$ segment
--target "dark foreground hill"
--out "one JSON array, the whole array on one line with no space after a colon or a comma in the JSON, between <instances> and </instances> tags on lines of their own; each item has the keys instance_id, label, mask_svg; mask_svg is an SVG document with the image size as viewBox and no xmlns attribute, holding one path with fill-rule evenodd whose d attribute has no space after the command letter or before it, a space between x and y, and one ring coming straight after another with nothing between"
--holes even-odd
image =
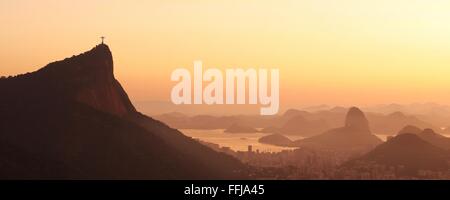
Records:
<instances>
[{"instance_id":1,"label":"dark foreground hill","mask_svg":"<svg viewBox=\"0 0 450 200\"><path fill-rule=\"evenodd\" d=\"M120 84L113 76L113 59L108 46L101 44L87 52L64 60L51 63L38 71L13 77L0 79L0 162L0 179L216 179L245 178L244 167L239 161L227 155L216 152L185 136L178 131L137 112Z\"/></svg>"}]
</instances>

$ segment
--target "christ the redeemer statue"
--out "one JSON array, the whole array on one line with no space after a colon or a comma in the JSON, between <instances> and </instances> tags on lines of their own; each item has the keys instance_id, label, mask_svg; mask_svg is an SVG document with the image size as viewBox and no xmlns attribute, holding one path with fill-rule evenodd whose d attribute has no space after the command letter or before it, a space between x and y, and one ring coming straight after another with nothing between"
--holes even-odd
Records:
<instances>
[{"instance_id":1,"label":"christ the redeemer statue","mask_svg":"<svg viewBox=\"0 0 450 200\"><path fill-rule=\"evenodd\" d=\"M100 37L102 41L101 40L101 44L104 44L104 40L105 38L106 37L102 36Z\"/></svg>"}]
</instances>

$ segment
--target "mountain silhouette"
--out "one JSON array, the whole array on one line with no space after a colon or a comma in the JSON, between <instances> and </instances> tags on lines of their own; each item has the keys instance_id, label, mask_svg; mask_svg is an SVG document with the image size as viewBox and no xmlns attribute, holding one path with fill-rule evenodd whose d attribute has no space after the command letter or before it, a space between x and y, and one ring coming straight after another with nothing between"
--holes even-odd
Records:
<instances>
[{"instance_id":1,"label":"mountain silhouette","mask_svg":"<svg viewBox=\"0 0 450 200\"><path fill-rule=\"evenodd\" d=\"M274 133L288 135L296 135L300 136L307 137L319 134L331 128L325 120L321 118L315 117L314 114L305 111L293 109L288 109L284 114L279 117L274 117L271 121L272 123L267 122L262 125L266 126L260 131L266 133ZM268 124L273 124L271 125L268 126Z\"/></svg>"},{"instance_id":2,"label":"mountain silhouette","mask_svg":"<svg viewBox=\"0 0 450 200\"><path fill-rule=\"evenodd\" d=\"M346 117L345 124L345 128L350 130L362 132L361 133L370 133L369 123L364 114L361 110L355 107L351 107L348 112Z\"/></svg>"},{"instance_id":3,"label":"mountain silhouette","mask_svg":"<svg viewBox=\"0 0 450 200\"><path fill-rule=\"evenodd\" d=\"M89 51L76 56L52 63L34 72L3 79L0 79L0 137L0 178L5 179L219 179L244 177L244 166L237 160L225 154L216 152L192 139L158 121L137 112L119 82L114 78L112 54L107 45L101 43Z\"/></svg>"},{"instance_id":4,"label":"mountain silhouette","mask_svg":"<svg viewBox=\"0 0 450 200\"><path fill-rule=\"evenodd\" d=\"M408 133L414 134L418 134L422 132L423 130L415 126L411 125L408 125L404 127L398 132L398 135Z\"/></svg>"},{"instance_id":5,"label":"mountain silhouette","mask_svg":"<svg viewBox=\"0 0 450 200\"><path fill-rule=\"evenodd\" d=\"M356 169L361 168L364 166L373 166L378 165L396 167L399 175L416 176L419 170L423 170L444 171L448 169L448 162L449 156L448 152L423 140L415 134L405 133L397 136L380 145L365 155L357 159L350 161L342 166L345 168L351 168Z\"/></svg>"},{"instance_id":6,"label":"mountain silhouette","mask_svg":"<svg viewBox=\"0 0 450 200\"><path fill-rule=\"evenodd\" d=\"M440 134L435 132L433 129L427 128L423 130L419 128L414 126L408 125L398 132L398 136L399 135L407 133L415 134L416 135L423 140L433 145L443 149L450 150L450 138L444 136Z\"/></svg>"},{"instance_id":7,"label":"mountain silhouette","mask_svg":"<svg viewBox=\"0 0 450 200\"><path fill-rule=\"evenodd\" d=\"M291 140L285 136L280 134L271 134L262 137L258 139L258 142L266 144L269 144L279 146L292 146L292 140Z\"/></svg>"},{"instance_id":8,"label":"mountain silhouette","mask_svg":"<svg viewBox=\"0 0 450 200\"><path fill-rule=\"evenodd\" d=\"M423 131L417 134L417 136L418 136L425 141L426 141L433 145L443 149L450 150L450 138L446 137L435 132L431 129L424 129Z\"/></svg>"},{"instance_id":9,"label":"mountain silhouette","mask_svg":"<svg viewBox=\"0 0 450 200\"><path fill-rule=\"evenodd\" d=\"M420 119L413 115L407 115L401 112L394 112L386 115L373 113L367 116L368 119L371 124L371 130L375 133L380 134L384 134L395 135L396 131L408 125L412 125L418 127L422 129L427 128L434 128L433 125Z\"/></svg>"},{"instance_id":10,"label":"mountain silhouette","mask_svg":"<svg viewBox=\"0 0 450 200\"><path fill-rule=\"evenodd\" d=\"M348 151L366 151L371 149L382 142L381 140L370 132L369 125L367 120L363 112L355 107L351 107L347 113L345 121L344 127L337 128L329 130L321 134L304 139L295 141L294 144L300 147L313 147L318 148L339 150Z\"/></svg>"}]
</instances>

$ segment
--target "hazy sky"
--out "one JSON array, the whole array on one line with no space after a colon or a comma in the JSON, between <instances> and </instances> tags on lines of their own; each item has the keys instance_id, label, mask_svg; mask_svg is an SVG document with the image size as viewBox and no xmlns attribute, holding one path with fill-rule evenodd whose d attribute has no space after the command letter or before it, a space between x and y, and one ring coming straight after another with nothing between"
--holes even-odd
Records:
<instances>
[{"instance_id":1,"label":"hazy sky","mask_svg":"<svg viewBox=\"0 0 450 200\"><path fill-rule=\"evenodd\" d=\"M280 69L281 106L311 104L357 104L429 102L450 103L450 0L309 0L287 1L240 0L236 1L226 0L128 1L98 0L81 1L43 0L0 0L0 75L12 75L36 70L51 61L58 60L90 49L99 42L99 36L105 35L114 57L116 76L134 101L147 100L169 100L171 87L176 83L170 82L170 75L173 69L180 67L193 68L193 60L202 59L205 67L227 68L232 67L276 67Z\"/></svg>"}]
</instances>

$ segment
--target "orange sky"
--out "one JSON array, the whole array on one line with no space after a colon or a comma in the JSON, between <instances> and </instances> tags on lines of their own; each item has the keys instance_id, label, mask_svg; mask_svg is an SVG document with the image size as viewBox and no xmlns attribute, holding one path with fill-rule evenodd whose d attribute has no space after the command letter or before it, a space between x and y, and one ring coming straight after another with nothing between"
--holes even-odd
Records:
<instances>
[{"instance_id":1,"label":"orange sky","mask_svg":"<svg viewBox=\"0 0 450 200\"><path fill-rule=\"evenodd\" d=\"M203 0L187 1L183 0L169 1L123 1L101 0L94 1L28 0L0 0L0 75L11 75L35 70L51 61L58 60L91 49L99 40L99 36L104 35L113 52L116 76L128 92L133 101L152 100L169 100L171 87L176 83L170 82L170 74L174 68L183 67L192 69L194 60L202 60L205 67L263 67L280 69L280 84L281 106L320 104L361 105L384 103L434 102L447 104L450 100L450 0L310 0L288 1L240 0L221 0L217 1Z\"/></svg>"}]
</instances>

